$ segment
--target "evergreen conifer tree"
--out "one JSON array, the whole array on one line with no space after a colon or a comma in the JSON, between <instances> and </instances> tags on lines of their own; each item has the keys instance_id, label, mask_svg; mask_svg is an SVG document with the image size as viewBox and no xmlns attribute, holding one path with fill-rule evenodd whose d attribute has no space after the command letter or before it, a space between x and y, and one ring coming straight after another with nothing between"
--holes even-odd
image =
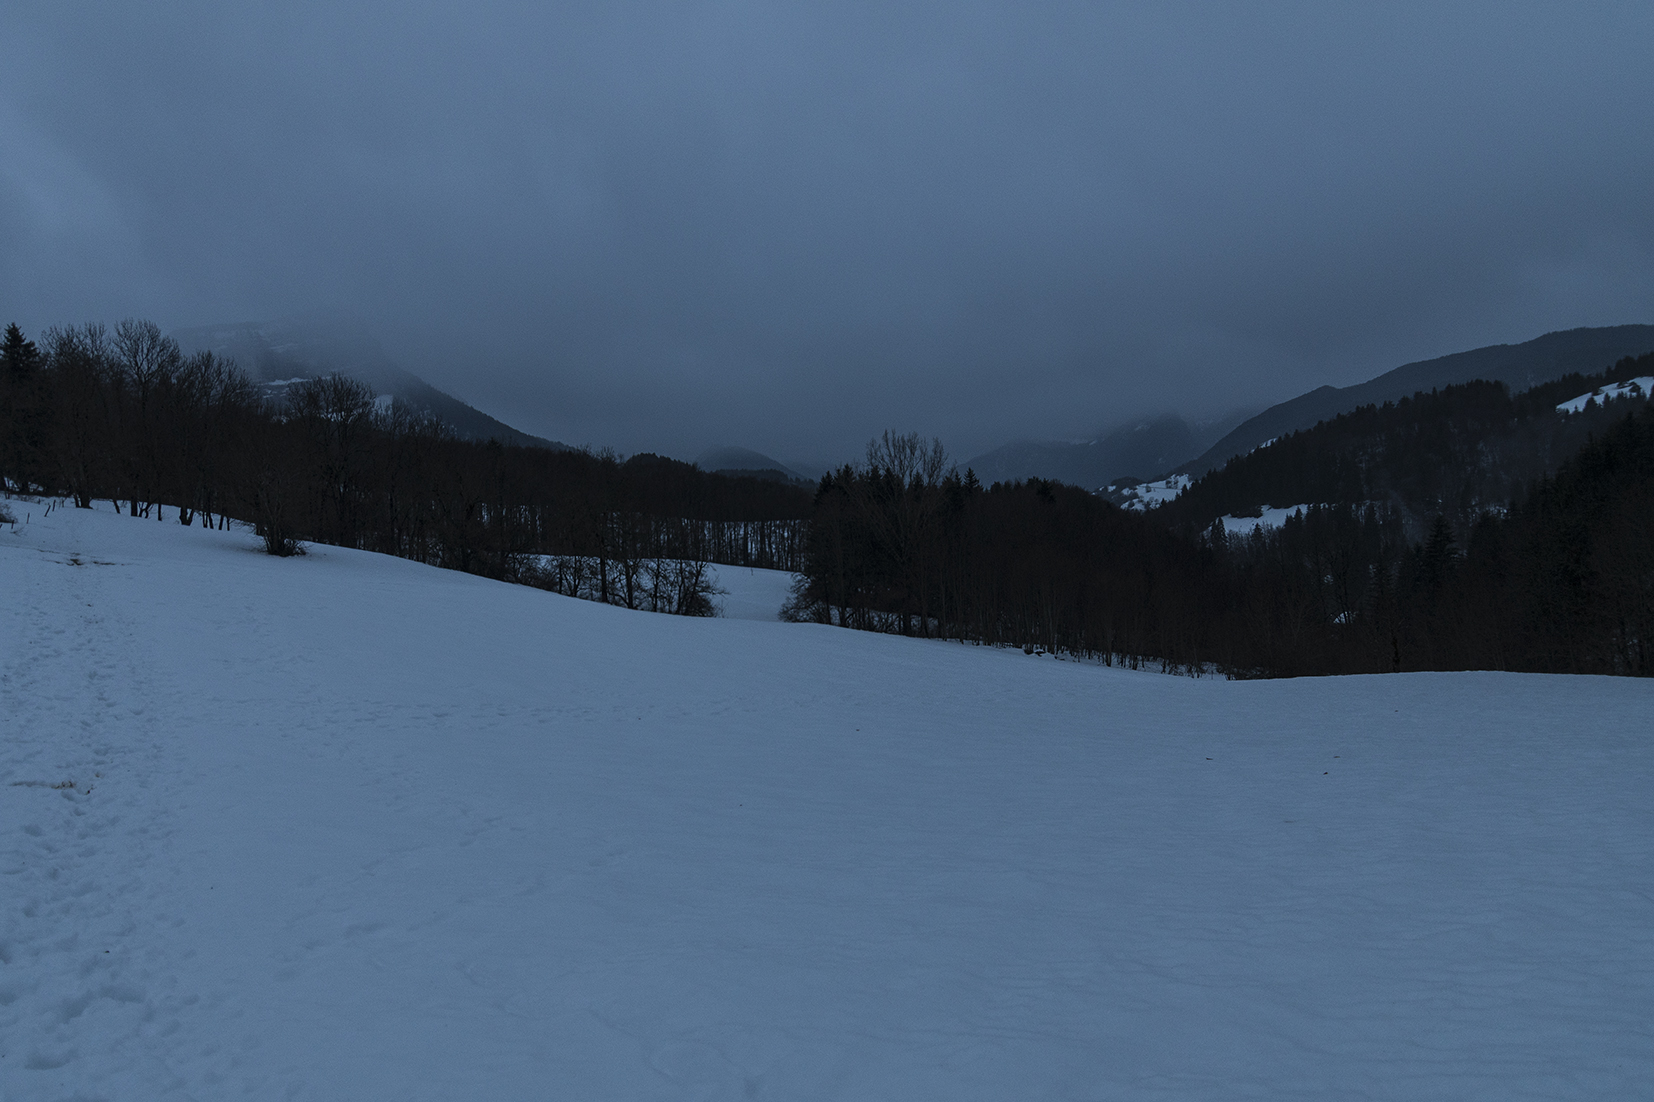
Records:
<instances>
[{"instance_id":1,"label":"evergreen conifer tree","mask_svg":"<svg viewBox=\"0 0 1654 1102\"><path fill-rule=\"evenodd\" d=\"M26 339L20 328L13 323L8 325L0 342L0 479L19 492L27 493L42 481L41 462L44 406L39 375L41 357L34 343Z\"/></svg>"}]
</instances>

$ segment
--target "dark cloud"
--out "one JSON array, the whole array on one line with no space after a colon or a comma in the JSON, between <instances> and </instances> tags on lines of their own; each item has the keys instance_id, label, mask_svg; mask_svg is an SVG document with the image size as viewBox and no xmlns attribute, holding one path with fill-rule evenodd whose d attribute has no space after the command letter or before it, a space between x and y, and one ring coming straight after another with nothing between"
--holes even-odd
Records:
<instances>
[{"instance_id":1,"label":"dark cloud","mask_svg":"<svg viewBox=\"0 0 1654 1102\"><path fill-rule=\"evenodd\" d=\"M837 458L885 426L939 433L961 455L1019 436L1081 436L1138 413L1215 414L1369 376L1406 360L1578 325L1654 320L1654 105L1644 77L1654 26L1648 5L1141 5L626 3L63 3L10 0L1 15L0 308L29 325L145 313L168 327L341 309L363 318L407 367L525 430L558 438L689 455L719 444L748 445L785 458Z\"/></svg>"}]
</instances>

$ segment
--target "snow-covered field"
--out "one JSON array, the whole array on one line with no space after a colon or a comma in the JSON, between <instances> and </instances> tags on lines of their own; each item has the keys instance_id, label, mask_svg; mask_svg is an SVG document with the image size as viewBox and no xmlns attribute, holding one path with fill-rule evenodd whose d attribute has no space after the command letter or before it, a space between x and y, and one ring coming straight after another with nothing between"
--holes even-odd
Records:
<instances>
[{"instance_id":1,"label":"snow-covered field","mask_svg":"<svg viewBox=\"0 0 1654 1102\"><path fill-rule=\"evenodd\" d=\"M725 592L714 600L720 616L731 619L759 620L773 622L778 620L781 608L791 595L791 586L795 576L789 572L715 564L711 569L715 584Z\"/></svg>"},{"instance_id":2,"label":"snow-covered field","mask_svg":"<svg viewBox=\"0 0 1654 1102\"><path fill-rule=\"evenodd\" d=\"M1654 1076L1654 683L1630 680L1434 675L1237 683L1180 679L811 625L650 616L338 548L280 561L256 553L250 536L35 506L32 522L0 535L0 1096L9 1099L1432 1099L1639 1098Z\"/></svg>"},{"instance_id":3,"label":"snow-covered field","mask_svg":"<svg viewBox=\"0 0 1654 1102\"><path fill-rule=\"evenodd\" d=\"M790 597L795 575L790 572L701 562L706 578L715 587L711 599L714 614L725 618L771 621L778 621L783 606ZM572 588L577 595L590 600L600 600L599 559L592 557L583 559L541 556L535 561L539 568L557 577L559 584L546 588L565 592ZM640 608L648 608L653 569L664 567L664 605L669 608L676 595L674 571L683 567L695 567L693 561L644 559L637 580L639 590L637 603ZM608 566L613 604L623 604L618 567L613 562ZM576 564L579 574L563 573L571 562ZM580 581L570 584L576 575Z\"/></svg>"}]
</instances>

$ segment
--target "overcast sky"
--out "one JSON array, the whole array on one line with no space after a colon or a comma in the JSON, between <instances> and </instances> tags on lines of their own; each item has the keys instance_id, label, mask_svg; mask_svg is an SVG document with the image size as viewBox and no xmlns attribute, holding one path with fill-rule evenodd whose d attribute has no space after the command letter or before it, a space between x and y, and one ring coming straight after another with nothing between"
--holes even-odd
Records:
<instances>
[{"instance_id":1,"label":"overcast sky","mask_svg":"<svg viewBox=\"0 0 1654 1102\"><path fill-rule=\"evenodd\" d=\"M939 435L960 459L1016 437L1080 438L1134 416L1173 410L1195 419L1268 404L1323 383L1348 384L1411 360L1576 326L1654 321L1654 4L1402 4L798 3L226 2L7 0L0 8L0 313L33 332L50 323L147 315L168 328L329 310L358 316L403 365L519 428L564 440L691 457L710 445L747 445L787 460L844 458L885 427Z\"/></svg>"}]
</instances>

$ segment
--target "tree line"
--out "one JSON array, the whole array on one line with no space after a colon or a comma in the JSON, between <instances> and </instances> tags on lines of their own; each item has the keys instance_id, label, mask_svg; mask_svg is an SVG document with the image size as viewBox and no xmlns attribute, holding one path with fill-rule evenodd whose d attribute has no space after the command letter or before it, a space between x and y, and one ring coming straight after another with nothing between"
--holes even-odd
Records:
<instances>
[{"instance_id":1,"label":"tree line","mask_svg":"<svg viewBox=\"0 0 1654 1102\"><path fill-rule=\"evenodd\" d=\"M49 329L36 345L12 324L0 342L0 483L12 493L62 495L83 509L102 499L130 517L223 527L230 518L251 523L269 552L293 555L308 541L377 551L495 578L545 586L620 604L697 614L710 612L708 562L788 570L801 565L811 499L807 490L767 480L714 475L665 457L552 450L459 439L438 420L380 400L360 382L338 375L298 381L277 392L250 381L233 363L207 352L189 355L148 321L127 320L109 330L98 323ZM667 564L691 563L685 574Z\"/></svg>"},{"instance_id":2,"label":"tree line","mask_svg":"<svg viewBox=\"0 0 1654 1102\"><path fill-rule=\"evenodd\" d=\"M1335 504L1310 508L1275 530L1219 539L1240 602L1231 661L1238 670L1298 674L1478 669L1654 676L1654 408L1645 404L1618 414L1553 473L1539 477L1522 497L1458 527L1446 512L1438 512L1421 539L1410 539L1410 521L1396 504Z\"/></svg>"},{"instance_id":3,"label":"tree line","mask_svg":"<svg viewBox=\"0 0 1654 1102\"><path fill-rule=\"evenodd\" d=\"M983 487L972 473L949 469L938 443L888 434L870 447L865 461L826 475L817 490L804 568L787 611L790 618L886 632L1003 645L1137 667L1244 677L1469 669L1651 675L1654 665L1654 407L1614 411L1574 456L1533 482L1520 499L1478 513L1461 528L1441 509L1418 538L1402 505L1361 499L1314 506L1275 529L1230 536L1221 524L1192 529L1170 511L1125 511L1078 488L1035 479ZM1476 401L1492 392L1471 388Z\"/></svg>"},{"instance_id":4,"label":"tree line","mask_svg":"<svg viewBox=\"0 0 1654 1102\"><path fill-rule=\"evenodd\" d=\"M1654 373L1654 354L1624 359L1605 373L1591 376L1572 374L1515 395L1501 382L1478 381L1445 387L1380 405L1369 405L1282 437L1203 476L1161 509L1167 521L1200 530L1220 516L1258 516L1262 507L1288 508L1305 503L1359 505L1371 503L1398 511L1415 541L1425 539L1437 516L1445 516L1461 536L1486 512L1503 510L1627 412L1615 403L1593 403L1579 414L1559 415L1556 405L1615 382Z\"/></svg>"},{"instance_id":5,"label":"tree line","mask_svg":"<svg viewBox=\"0 0 1654 1102\"><path fill-rule=\"evenodd\" d=\"M1125 512L1077 487L1038 479L982 486L971 470L962 474L948 465L939 442L888 433L869 446L866 460L824 476L817 490L802 578L787 609L787 617L857 628L1074 655L1133 666L1152 661L1167 669L1198 671L1220 666L1209 621L1230 599L1214 549L1135 513Z\"/></svg>"},{"instance_id":6,"label":"tree line","mask_svg":"<svg viewBox=\"0 0 1654 1102\"><path fill-rule=\"evenodd\" d=\"M62 495L83 508L104 499L131 517L222 526L231 518L250 523L272 553L295 553L305 540L357 547L631 607L699 615L711 610L710 562L792 570L799 575L787 617L853 628L996 645L1192 673L1257 676L1481 668L1562 672L1654 674L1654 407L1626 402L1562 418L1553 407L1601 381L1575 377L1514 397L1497 384L1472 384L1350 414L1232 462L1159 511L1127 512L1080 488L1037 479L986 486L950 465L939 443L889 433L810 491L776 481L720 476L663 457L553 451L466 440L340 376L303 380L276 396L208 352L187 357L150 322L49 329L37 346L12 325L0 341L0 481L13 493ZM1233 536L1209 519L1253 504L1317 503L1279 528ZM1611 376L1646 372L1654 364L1627 360Z\"/></svg>"}]
</instances>

